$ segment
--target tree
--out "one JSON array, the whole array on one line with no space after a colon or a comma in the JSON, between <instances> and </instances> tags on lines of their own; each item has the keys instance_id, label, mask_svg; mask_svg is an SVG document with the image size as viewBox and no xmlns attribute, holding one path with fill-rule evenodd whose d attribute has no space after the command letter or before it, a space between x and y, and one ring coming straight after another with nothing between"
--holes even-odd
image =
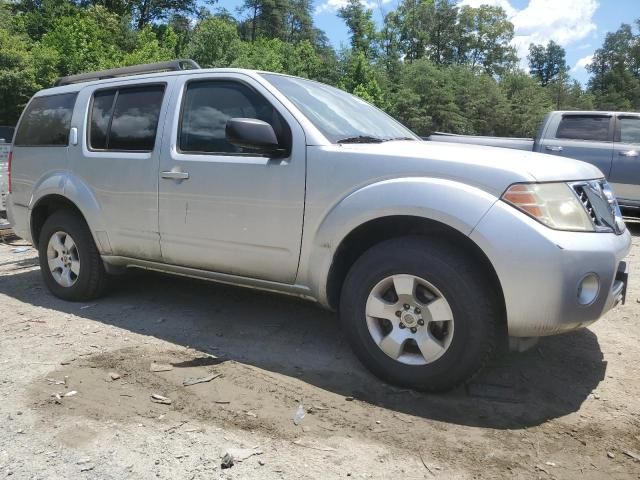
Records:
<instances>
[{"instance_id":1,"label":"tree","mask_svg":"<svg viewBox=\"0 0 640 480\"><path fill-rule=\"evenodd\" d=\"M381 108L386 108L386 103L382 91L376 77L375 72L362 51L353 51L348 53L344 61L345 69L343 76L338 86L340 88L354 94L375 105Z\"/></svg>"},{"instance_id":2,"label":"tree","mask_svg":"<svg viewBox=\"0 0 640 480\"><path fill-rule=\"evenodd\" d=\"M553 110L553 103L547 90L534 79L523 71L507 73L501 80L500 86L509 101L509 121L501 135L508 136L533 137L537 130L538 124L549 111Z\"/></svg>"},{"instance_id":3,"label":"tree","mask_svg":"<svg viewBox=\"0 0 640 480\"><path fill-rule=\"evenodd\" d=\"M516 49L511 45L514 35L514 26L508 19L506 13L501 7L484 5L478 8L473 8L466 6L462 7L457 25L457 33L454 43L456 63L470 65L473 70L479 69L490 75L501 75L505 72L514 68L517 61Z\"/></svg>"},{"instance_id":4,"label":"tree","mask_svg":"<svg viewBox=\"0 0 640 480\"><path fill-rule=\"evenodd\" d=\"M0 125L14 125L26 103L38 86L28 39L17 35L5 28L0 28Z\"/></svg>"},{"instance_id":5,"label":"tree","mask_svg":"<svg viewBox=\"0 0 640 480\"><path fill-rule=\"evenodd\" d=\"M640 34L634 33L632 26L623 23L616 32L607 34L602 47L595 51L592 63L586 67L592 75L589 84L589 89L595 96L597 108L608 109L629 110L640 109ZM636 22L636 26L640 31L640 18Z\"/></svg>"},{"instance_id":6,"label":"tree","mask_svg":"<svg viewBox=\"0 0 640 480\"><path fill-rule=\"evenodd\" d=\"M376 37L375 26L371 10L365 7L361 0L348 0L346 5L338 10L338 15L346 24L350 34L351 47L354 52L363 54L367 59L373 54L373 43Z\"/></svg>"},{"instance_id":7,"label":"tree","mask_svg":"<svg viewBox=\"0 0 640 480\"><path fill-rule=\"evenodd\" d=\"M210 17L205 19L198 23L193 32L191 40L187 48L187 55L195 60L203 67L227 67L233 64L243 51L243 46L237 31L237 26L231 22L214 17Z\"/></svg>"},{"instance_id":8,"label":"tree","mask_svg":"<svg viewBox=\"0 0 640 480\"><path fill-rule=\"evenodd\" d=\"M568 70L565 58L565 50L551 39L546 46L542 45L530 44L528 57L530 73L542 86L546 86L560 76L565 76Z\"/></svg>"},{"instance_id":9,"label":"tree","mask_svg":"<svg viewBox=\"0 0 640 480\"><path fill-rule=\"evenodd\" d=\"M84 13L59 18L54 24L51 30L43 36L40 44L58 53L57 69L61 76L107 68L117 65L122 58L122 54L117 42L124 36L118 17L102 7L93 7L88 9Z\"/></svg>"}]
</instances>

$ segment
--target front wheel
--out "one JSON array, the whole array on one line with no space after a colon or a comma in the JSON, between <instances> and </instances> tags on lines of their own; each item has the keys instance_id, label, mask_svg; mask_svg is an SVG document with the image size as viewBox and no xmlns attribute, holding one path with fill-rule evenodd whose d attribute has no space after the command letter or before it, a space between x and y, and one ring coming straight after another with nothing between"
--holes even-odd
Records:
<instances>
[{"instance_id":1,"label":"front wheel","mask_svg":"<svg viewBox=\"0 0 640 480\"><path fill-rule=\"evenodd\" d=\"M427 391L441 391L450 389L469 379L484 366L495 348L500 311L496 293L489 286L485 273L471 256L447 243L420 237L405 237L382 242L364 253L351 268L343 285L340 307L340 315L355 353L367 368L384 380L402 386Z\"/></svg>"}]
</instances>

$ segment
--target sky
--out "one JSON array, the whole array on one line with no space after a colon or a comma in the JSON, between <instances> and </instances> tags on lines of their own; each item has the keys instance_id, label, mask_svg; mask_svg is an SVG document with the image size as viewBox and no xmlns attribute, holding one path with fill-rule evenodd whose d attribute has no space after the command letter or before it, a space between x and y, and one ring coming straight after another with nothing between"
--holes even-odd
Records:
<instances>
[{"instance_id":1,"label":"sky","mask_svg":"<svg viewBox=\"0 0 640 480\"><path fill-rule=\"evenodd\" d=\"M606 33L617 30L621 23L631 23L640 17L640 0L460 0L459 4L476 7L482 4L500 5L505 9L515 28L514 44L525 68L529 43L546 43L552 39L565 48L567 61L573 77L585 85L589 77L585 67L590 61L594 51L602 45ZM315 9L314 20L317 27L324 30L334 47L348 46L348 33L343 22L336 16L336 10L346 3L346 0L315 0ZM395 8L399 0L365 0L368 6L373 9L376 20L380 24L384 14ZM241 4L241 0L219 0L218 5L234 12L236 7Z\"/></svg>"}]
</instances>

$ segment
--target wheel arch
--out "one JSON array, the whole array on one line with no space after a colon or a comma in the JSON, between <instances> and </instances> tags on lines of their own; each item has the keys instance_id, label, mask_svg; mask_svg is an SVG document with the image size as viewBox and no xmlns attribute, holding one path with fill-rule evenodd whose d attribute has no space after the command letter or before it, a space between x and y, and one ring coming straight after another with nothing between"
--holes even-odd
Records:
<instances>
[{"instance_id":1,"label":"wheel arch","mask_svg":"<svg viewBox=\"0 0 640 480\"><path fill-rule=\"evenodd\" d=\"M37 201L31 210L30 219L30 230L34 246L38 249L38 245L42 228L47 219L54 213L63 209L72 211L76 214L87 224L85 216L76 204L63 195L57 194L48 194Z\"/></svg>"},{"instance_id":2,"label":"wheel arch","mask_svg":"<svg viewBox=\"0 0 640 480\"><path fill-rule=\"evenodd\" d=\"M502 313L502 319L506 325L506 309L502 286L496 271L488 257L480 247L468 236L456 229L441 222L429 218L407 215L391 215L370 220L358 226L349 232L336 249L328 273L326 283L326 296L328 305L333 309L337 309L339 302L342 286L349 270L361 255L374 246L384 241L399 237L419 235L431 238L435 237L457 247L461 254L466 255L479 265L487 273L487 278L496 294Z\"/></svg>"}]
</instances>

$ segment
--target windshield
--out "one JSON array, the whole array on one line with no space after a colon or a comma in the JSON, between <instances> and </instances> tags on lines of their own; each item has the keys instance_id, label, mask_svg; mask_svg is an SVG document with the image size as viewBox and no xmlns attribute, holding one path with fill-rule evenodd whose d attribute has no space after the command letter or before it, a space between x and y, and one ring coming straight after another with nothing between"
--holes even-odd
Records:
<instances>
[{"instance_id":1,"label":"windshield","mask_svg":"<svg viewBox=\"0 0 640 480\"><path fill-rule=\"evenodd\" d=\"M355 96L333 87L320 83L303 79L274 74L262 74L265 78L293 103L332 143L371 143L396 139L418 140L415 134L383 112Z\"/></svg>"}]
</instances>

